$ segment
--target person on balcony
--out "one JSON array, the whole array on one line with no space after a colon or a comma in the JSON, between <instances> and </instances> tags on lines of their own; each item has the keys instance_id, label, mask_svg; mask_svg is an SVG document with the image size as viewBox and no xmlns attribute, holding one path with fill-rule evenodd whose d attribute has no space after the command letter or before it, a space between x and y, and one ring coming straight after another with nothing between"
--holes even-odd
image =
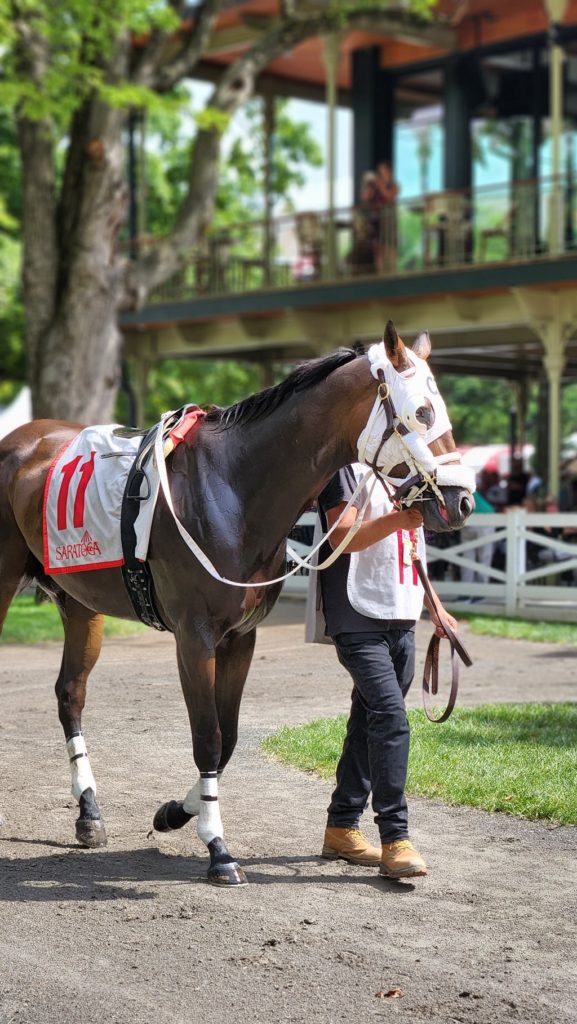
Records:
<instances>
[{"instance_id":1,"label":"person on balcony","mask_svg":"<svg viewBox=\"0 0 577 1024\"><path fill-rule=\"evenodd\" d=\"M380 247L376 264L378 271L391 271L396 268L397 258L397 237L396 204L400 189L399 185L395 182L390 164L385 161L378 163L375 181L377 194L377 199L380 209Z\"/></svg>"},{"instance_id":2,"label":"person on balcony","mask_svg":"<svg viewBox=\"0 0 577 1024\"><path fill-rule=\"evenodd\" d=\"M377 267L377 258L379 249L380 229L380 206L375 173L370 170L363 174L360 191L359 204L354 214L353 221L353 246L348 259L354 273L373 272Z\"/></svg>"}]
</instances>

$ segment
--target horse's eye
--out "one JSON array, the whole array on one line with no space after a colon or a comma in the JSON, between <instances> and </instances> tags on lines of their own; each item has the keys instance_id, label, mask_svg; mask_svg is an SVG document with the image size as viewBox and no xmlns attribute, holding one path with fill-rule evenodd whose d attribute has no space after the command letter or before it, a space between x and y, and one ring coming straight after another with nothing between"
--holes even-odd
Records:
<instances>
[{"instance_id":1,"label":"horse's eye","mask_svg":"<svg viewBox=\"0 0 577 1024\"><path fill-rule=\"evenodd\" d=\"M431 402L424 395L409 397L404 403L402 411L402 420L408 428L422 435L426 433L432 426L435 420L435 416L434 409Z\"/></svg>"},{"instance_id":2,"label":"horse's eye","mask_svg":"<svg viewBox=\"0 0 577 1024\"><path fill-rule=\"evenodd\" d=\"M428 430L433 425L435 417L434 416L434 411L432 405L428 399L425 399L425 402L416 409L416 417L419 422L425 424Z\"/></svg>"}]
</instances>

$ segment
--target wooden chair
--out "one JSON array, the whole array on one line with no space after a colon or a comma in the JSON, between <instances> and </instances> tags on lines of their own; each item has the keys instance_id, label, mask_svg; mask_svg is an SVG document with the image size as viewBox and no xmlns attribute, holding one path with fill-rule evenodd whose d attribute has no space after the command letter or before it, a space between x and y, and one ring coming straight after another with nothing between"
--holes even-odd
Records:
<instances>
[{"instance_id":1,"label":"wooden chair","mask_svg":"<svg viewBox=\"0 0 577 1024\"><path fill-rule=\"evenodd\" d=\"M495 239L503 239L505 247L505 259L509 259L512 254L512 229L514 210L512 206L501 219L493 226L489 228L482 229L479 234L479 262L486 262L487 249L489 242Z\"/></svg>"},{"instance_id":2,"label":"wooden chair","mask_svg":"<svg viewBox=\"0 0 577 1024\"><path fill-rule=\"evenodd\" d=\"M298 257L295 277L303 279L319 277L321 272L323 249L323 227L321 219L317 213L305 212L296 215L295 222L298 250Z\"/></svg>"},{"instance_id":3,"label":"wooden chair","mask_svg":"<svg viewBox=\"0 0 577 1024\"><path fill-rule=\"evenodd\" d=\"M461 192L443 192L428 194L424 199L423 230L424 266L461 264L470 259L472 238L469 196Z\"/></svg>"}]
</instances>

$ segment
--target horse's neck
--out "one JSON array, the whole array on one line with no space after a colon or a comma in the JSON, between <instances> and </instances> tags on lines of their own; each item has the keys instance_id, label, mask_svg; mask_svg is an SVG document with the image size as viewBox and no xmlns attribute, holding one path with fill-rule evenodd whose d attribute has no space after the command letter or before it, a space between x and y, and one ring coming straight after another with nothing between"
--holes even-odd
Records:
<instances>
[{"instance_id":1,"label":"horse's neck","mask_svg":"<svg viewBox=\"0 0 577 1024\"><path fill-rule=\"evenodd\" d=\"M330 375L323 383L291 398L273 412L257 421L226 430L218 435L218 443L240 501L247 529L262 532L268 522L271 526L271 536L285 537L301 511L338 469L356 458L356 438L367 417L375 390L366 367L351 363Z\"/></svg>"}]
</instances>

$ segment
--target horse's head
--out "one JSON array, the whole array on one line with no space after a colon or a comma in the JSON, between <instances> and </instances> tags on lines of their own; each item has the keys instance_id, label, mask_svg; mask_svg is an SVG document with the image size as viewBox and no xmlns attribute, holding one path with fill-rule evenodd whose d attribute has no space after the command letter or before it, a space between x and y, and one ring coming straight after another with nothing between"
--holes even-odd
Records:
<instances>
[{"instance_id":1,"label":"horse's head","mask_svg":"<svg viewBox=\"0 0 577 1024\"><path fill-rule=\"evenodd\" d=\"M475 488L475 477L473 471L462 465L460 454L456 449L446 408L427 362L432 347L427 333L421 334L409 350L399 337L390 320L386 325L383 341L369 348L368 356L372 374L378 382L378 394L368 421L358 440L358 459L369 465L394 489L394 500L405 506L421 503L424 524L427 528L437 532L459 529L474 509L472 494Z\"/></svg>"}]
</instances>

